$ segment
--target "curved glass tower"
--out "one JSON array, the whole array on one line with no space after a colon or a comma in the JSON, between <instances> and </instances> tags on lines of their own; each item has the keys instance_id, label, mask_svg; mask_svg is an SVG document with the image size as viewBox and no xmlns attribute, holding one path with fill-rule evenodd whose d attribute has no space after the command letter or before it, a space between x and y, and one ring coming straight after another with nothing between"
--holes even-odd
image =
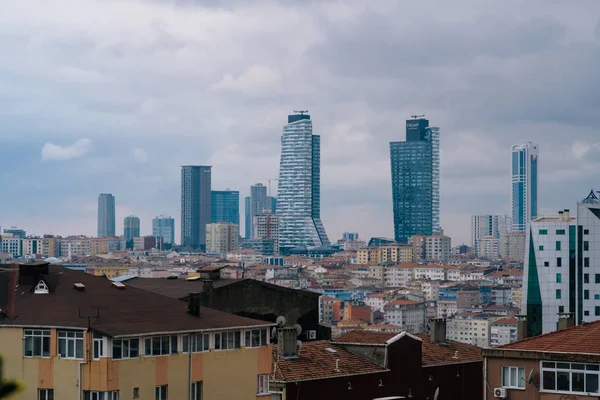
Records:
<instances>
[{"instance_id":1,"label":"curved glass tower","mask_svg":"<svg viewBox=\"0 0 600 400\"><path fill-rule=\"evenodd\" d=\"M310 247L331 246L320 217L320 136L312 134L312 122L309 115L301 113L288 116L288 124L284 126L281 140L282 146L279 177L277 205L277 214L280 218L279 238L280 254L287 254L291 248L306 246Z\"/></svg>"},{"instance_id":2,"label":"curved glass tower","mask_svg":"<svg viewBox=\"0 0 600 400\"><path fill-rule=\"evenodd\" d=\"M528 223L537 218L538 167L538 160L539 150L537 144L531 142L527 142L521 145L516 145L512 147L512 209L513 231L525 231Z\"/></svg>"}]
</instances>

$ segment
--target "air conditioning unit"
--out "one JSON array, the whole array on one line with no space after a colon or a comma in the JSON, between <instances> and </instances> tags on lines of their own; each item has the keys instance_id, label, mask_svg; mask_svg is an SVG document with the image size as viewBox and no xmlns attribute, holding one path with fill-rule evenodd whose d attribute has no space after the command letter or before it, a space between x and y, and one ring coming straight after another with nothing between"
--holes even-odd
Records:
<instances>
[{"instance_id":1,"label":"air conditioning unit","mask_svg":"<svg viewBox=\"0 0 600 400\"><path fill-rule=\"evenodd\" d=\"M495 388L494 391L494 397L497 398L505 399L507 396L507 392L505 388Z\"/></svg>"},{"instance_id":2,"label":"air conditioning unit","mask_svg":"<svg viewBox=\"0 0 600 400\"><path fill-rule=\"evenodd\" d=\"M316 334L316 330L308 330L307 333L308 339L311 340L316 340L317 336Z\"/></svg>"}]
</instances>

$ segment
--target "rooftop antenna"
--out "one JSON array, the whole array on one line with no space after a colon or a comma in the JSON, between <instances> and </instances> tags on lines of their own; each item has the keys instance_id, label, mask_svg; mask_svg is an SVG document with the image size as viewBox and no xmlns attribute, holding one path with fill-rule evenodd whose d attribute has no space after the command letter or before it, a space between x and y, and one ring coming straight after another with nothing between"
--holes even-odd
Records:
<instances>
[{"instance_id":1,"label":"rooftop antenna","mask_svg":"<svg viewBox=\"0 0 600 400\"><path fill-rule=\"evenodd\" d=\"M416 119L417 119L421 118L425 116L425 114L418 115L414 114L416 115L411 115L411 118Z\"/></svg>"},{"instance_id":2,"label":"rooftop antenna","mask_svg":"<svg viewBox=\"0 0 600 400\"><path fill-rule=\"evenodd\" d=\"M309 110L293 110L293 112L297 114L304 115L304 114L309 112Z\"/></svg>"}]
</instances>

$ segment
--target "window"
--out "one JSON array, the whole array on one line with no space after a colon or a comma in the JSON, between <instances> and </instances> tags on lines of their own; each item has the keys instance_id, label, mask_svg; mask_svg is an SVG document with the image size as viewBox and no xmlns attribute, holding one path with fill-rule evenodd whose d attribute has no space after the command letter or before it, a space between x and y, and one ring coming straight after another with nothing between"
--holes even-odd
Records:
<instances>
[{"instance_id":1,"label":"window","mask_svg":"<svg viewBox=\"0 0 600 400\"><path fill-rule=\"evenodd\" d=\"M83 337L83 332L77 331L58 331L58 353L62 358L79 359L83 359L83 346L84 342Z\"/></svg>"},{"instance_id":2,"label":"window","mask_svg":"<svg viewBox=\"0 0 600 400\"><path fill-rule=\"evenodd\" d=\"M203 334L199 333L201 334L195 334L191 336L192 340L191 347L192 352L199 352L208 351L209 349L209 343L210 335L208 334Z\"/></svg>"},{"instance_id":3,"label":"window","mask_svg":"<svg viewBox=\"0 0 600 400\"><path fill-rule=\"evenodd\" d=\"M545 267L549 267L549 262L547 261L545 261L544 264Z\"/></svg>"},{"instance_id":4,"label":"window","mask_svg":"<svg viewBox=\"0 0 600 400\"><path fill-rule=\"evenodd\" d=\"M589 233L589 229L585 229L584 231L584 235L588 235Z\"/></svg>"},{"instance_id":5,"label":"window","mask_svg":"<svg viewBox=\"0 0 600 400\"><path fill-rule=\"evenodd\" d=\"M588 241L584 241L583 244L583 250L585 251L589 251L589 243Z\"/></svg>"},{"instance_id":6,"label":"window","mask_svg":"<svg viewBox=\"0 0 600 400\"><path fill-rule=\"evenodd\" d=\"M139 358L139 339L113 339L113 359L118 359Z\"/></svg>"},{"instance_id":7,"label":"window","mask_svg":"<svg viewBox=\"0 0 600 400\"><path fill-rule=\"evenodd\" d=\"M556 281L557 283L561 283L562 281L562 277L560 273L557 273L556 276Z\"/></svg>"},{"instance_id":8,"label":"window","mask_svg":"<svg viewBox=\"0 0 600 400\"><path fill-rule=\"evenodd\" d=\"M134 387L133 390L133 398L139 398L139 387Z\"/></svg>"},{"instance_id":9,"label":"window","mask_svg":"<svg viewBox=\"0 0 600 400\"><path fill-rule=\"evenodd\" d=\"M600 306L595 306L595 316L600 316Z\"/></svg>"},{"instance_id":10,"label":"window","mask_svg":"<svg viewBox=\"0 0 600 400\"><path fill-rule=\"evenodd\" d=\"M54 400L54 393L53 389L38 389L38 400Z\"/></svg>"},{"instance_id":11,"label":"window","mask_svg":"<svg viewBox=\"0 0 600 400\"><path fill-rule=\"evenodd\" d=\"M103 356L104 356L104 341L102 335L100 335L96 333L94 333L93 338L93 357L94 359L98 359Z\"/></svg>"},{"instance_id":12,"label":"window","mask_svg":"<svg viewBox=\"0 0 600 400\"><path fill-rule=\"evenodd\" d=\"M544 250L544 246L542 245L540 245L539 248L540 251L543 251Z\"/></svg>"},{"instance_id":13,"label":"window","mask_svg":"<svg viewBox=\"0 0 600 400\"><path fill-rule=\"evenodd\" d=\"M556 299L561 299L561 291L562 290L558 289L556 291Z\"/></svg>"},{"instance_id":14,"label":"window","mask_svg":"<svg viewBox=\"0 0 600 400\"><path fill-rule=\"evenodd\" d=\"M561 257L557 257L556 262L556 266L558 267L562 267L562 259Z\"/></svg>"},{"instance_id":15,"label":"window","mask_svg":"<svg viewBox=\"0 0 600 400\"><path fill-rule=\"evenodd\" d=\"M585 257L584 260L584 267L585 267L589 268L590 264L589 261L589 257Z\"/></svg>"},{"instance_id":16,"label":"window","mask_svg":"<svg viewBox=\"0 0 600 400\"><path fill-rule=\"evenodd\" d=\"M145 356L156 356L173 354L177 354L177 335L171 336L157 336L153 337L145 338Z\"/></svg>"},{"instance_id":17,"label":"window","mask_svg":"<svg viewBox=\"0 0 600 400\"><path fill-rule=\"evenodd\" d=\"M560 251L561 249L561 243L560 241L556 241L556 248L555 246L556 251Z\"/></svg>"},{"instance_id":18,"label":"window","mask_svg":"<svg viewBox=\"0 0 600 400\"><path fill-rule=\"evenodd\" d=\"M559 306L558 308L558 312L561 313L565 312L564 311L564 306Z\"/></svg>"},{"instance_id":19,"label":"window","mask_svg":"<svg viewBox=\"0 0 600 400\"><path fill-rule=\"evenodd\" d=\"M24 330L24 357L50 357L50 330Z\"/></svg>"},{"instance_id":20,"label":"window","mask_svg":"<svg viewBox=\"0 0 600 400\"><path fill-rule=\"evenodd\" d=\"M599 386L600 364L594 364L549 362L542 362L542 390L549 392L582 393L599 393Z\"/></svg>"},{"instance_id":21,"label":"window","mask_svg":"<svg viewBox=\"0 0 600 400\"><path fill-rule=\"evenodd\" d=\"M229 332L215 333L215 349L220 350L224 350L239 349L241 346L241 335L240 331L231 331Z\"/></svg>"},{"instance_id":22,"label":"window","mask_svg":"<svg viewBox=\"0 0 600 400\"><path fill-rule=\"evenodd\" d=\"M584 300L589 300L589 290L584 290Z\"/></svg>"},{"instance_id":23,"label":"window","mask_svg":"<svg viewBox=\"0 0 600 400\"><path fill-rule=\"evenodd\" d=\"M540 229L539 231L539 235L547 235L548 232L547 229Z\"/></svg>"},{"instance_id":24,"label":"window","mask_svg":"<svg viewBox=\"0 0 600 400\"><path fill-rule=\"evenodd\" d=\"M525 389L525 371L523 367L512 367L502 366L502 387L508 388Z\"/></svg>"},{"instance_id":25,"label":"window","mask_svg":"<svg viewBox=\"0 0 600 400\"><path fill-rule=\"evenodd\" d=\"M565 230L563 229L560 229L556 230L556 235L565 235Z\"/></svg>"},{"instance_id":26,"label":"window","mask_svg":"<svg viewBox=\"0 0 600 400\"><path fill-rule=\"evenodd\" d=\"M167 385L163 385L161 386L157 386L155 390L155 400L167 400L168 392L168 387Z\"/></svg>"},{"instance_id":27,"label":"window","mask_svg":"<svg viewBox=\"0 0 600 400\"><path fill-rule=\"evenodd\" d=\"M264 329L260 329L258 330L249 330L245 332L245 347L258 347L267 345L267 331Z\"/></svg>"},{"instance_id":28,"label":"window","mask_svg":"<svg viewBox=\"0 0 600 400\"><path fill-rule=\"evenodd\" d=\"M265 374L263 375L258 375L258 381L257 394L260 395L268 394L269 392L269 375Z\"/></svg>"},{"instance_id":29,"label":"window","mask_svg":"<svg viewBox=\"0 0 600 400\"><path fill-rule=\"evenodd\" d=\"M600 274L595 274L595 283L600 283Z\"/></svg>"},{"instance_id":30,"label":"window","mask_svg":"<svg viewBox=\"0 0 600 400\"><path fill-rule=\"evenodd\" d=\"M202 400L202 383L201 381L199 382L193 382L191 386L191 399L194 400Z\"/></svg>"},{"instance_id":31,"label":"window","mask_svg":"<svg viewBox=\"0 0 600 400\"><path fill-rule=\"evenodd\" d=\"M119 392L117 391L106 392L96 391L84 391L84 400L118 400L119 398Z\"/></svg>"},{"instance_id":32,"label":"window","mask_svg":"<svg viewBox=\"0 0 600 400\"><path fill-rule=\"evenodd\" d=\"M587 274L584 274L584 283L589 283L589 274L585 273Z\"/></svg>"},{"instance_id":33,"label":"window","mask_svg":"<svg viewBox=\"0 0 600 400\"><path fill-rule=\"evenodd\" d=\"M584 316L589 316L590 315L588 310L585 310L584 312Z\"/></svg>"}]
</instances>

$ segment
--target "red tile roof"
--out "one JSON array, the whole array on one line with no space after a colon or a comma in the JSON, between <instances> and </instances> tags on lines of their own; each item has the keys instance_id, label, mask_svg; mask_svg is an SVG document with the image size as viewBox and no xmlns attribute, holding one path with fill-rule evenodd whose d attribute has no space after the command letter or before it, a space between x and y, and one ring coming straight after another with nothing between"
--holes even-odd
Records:
<instances>
[{"instance_id":1,"label":"red tile roof","mask_svg":"<svg viewBox=\"0 0 600 400\"><path fill-rule=\"evenodd\" d=\"M386 305L386 307L396 305L412 305L421 304L421 302L410 300L404 299L400 299L402 300L396 300L391 302Z\"/></svg>"},{"instance_id":2,"label":"red tile roof","mask_svg":"<svg viewBox=\"0 0 600 400\"><path fill-rule=\"evenodd\" d=\"M516 342L498 347L498 349L507 350L532 351L542 351L556 353L567 353L600 354L600 320L582 325L529 338Z\"/></svg>"},{"instance_id":3,"label":"red tile roof","mask_svg":"<svg viewBox=\"0 0 600 400\"><path fill-rule=\"evenodd\" d=\"M280 382L293 382L314 380L335 378L345 376L360 375L376 373L387 372L387 369L376 364L365 358L345 350L341 347L327 341L305 342L299 353L299 357L295 359L278 359L277 354L277 350L274 346L273 353L273 369L272 380ZM328 348L335 350L335 354L325 349ZM336 360L339 359L338 368L336 371Z\"/></svg>"},{"instance_id":4,"label":"red tile roof","mask_svg":"<svg viewBox=\"0 0 600 400\"><path fill-rule=\"evenodd\" d=\"M413 336L415 336L422 340L422 366L429 367L443 365L468 363L475 362L482 362L483 358L481 353L481 349L475 346L452 341L440 344L431 343L430 338L428 334L418 334ZM384 346L386 342L399 334L392 333L354 330L338 338L335 342L340 344L345 343Z\"/></svg>"},{"instance_id":5,"label":"red tile roof","mask_svg":"<svg viewBox=\"0 0 600 400\"><path fill-rule=\"evenodd\" d=\"M518 321L517 318L501 318L493 322L494 325L516 325Z\"/></svg>"}]
</instances>

